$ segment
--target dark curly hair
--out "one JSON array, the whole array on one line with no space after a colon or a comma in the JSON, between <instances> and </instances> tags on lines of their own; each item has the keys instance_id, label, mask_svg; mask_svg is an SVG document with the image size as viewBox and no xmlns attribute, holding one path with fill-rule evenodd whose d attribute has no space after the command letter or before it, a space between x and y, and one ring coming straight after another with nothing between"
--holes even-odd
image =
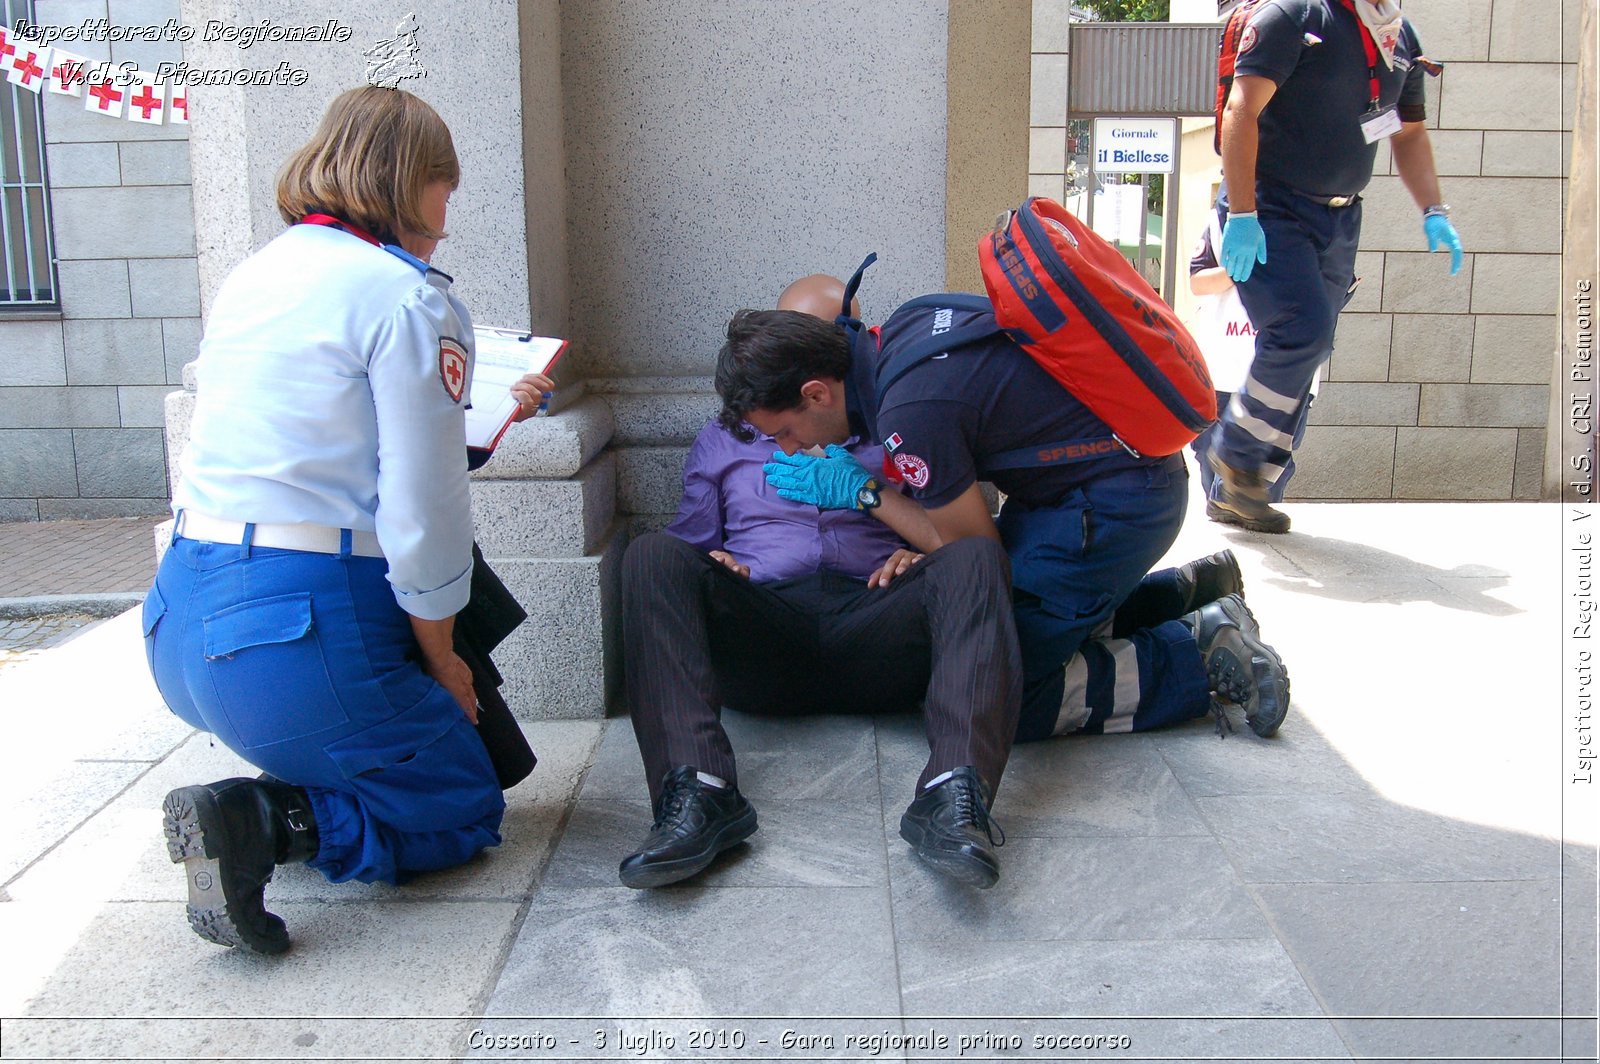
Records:
<instances>
[{"instance_id":1,"label":"dark curly hair","mask_svg":"<svg viewBox=\"0 0 1600 1064\"><path fill-rule=\"evenodd\" d=\"M783 411L799 408L803 402L800 390L805 381L817 378L847 379L851 366L850 344L842 327L809 314L790 310L744 310L735 313L727 328L727 341L718 353L714 384L723 404L718 421L739 440L747 442L755 438L744 419L755 410Z\"/></svg>"}]
</instances>

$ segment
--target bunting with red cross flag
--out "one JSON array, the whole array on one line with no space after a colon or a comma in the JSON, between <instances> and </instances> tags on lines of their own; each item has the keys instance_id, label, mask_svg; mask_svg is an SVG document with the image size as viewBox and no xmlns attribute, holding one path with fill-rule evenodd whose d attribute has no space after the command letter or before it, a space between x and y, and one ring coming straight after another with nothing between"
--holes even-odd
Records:
<instances>
[{"instance_id":1,"label":"bunting with red cross flag","mask_svg":"<svg viewBox=\"0 0 1600 1064\"><path fill-rule=\"evenodd\" d=\"M163 124L167 106L167 86L162 82L158 82L154 74L140 70L135 72L132 83L129 87L130 94L126 102L130 121L147 124Z\"/></svg>"},{"instance_id":2,"label":"bunting with red cross flag","mask_svg":"<svg viewBox=\"0 0 1600 1064\"><path fill-rule=\"evenodd\" d=\"M75 97L82 96L90 59L55 47L52 52L48 86L50 93Z\"/></svg>"},{"instance_id":3,"label":"bunting with red cross flag","mask_svg":"<svg viewBox=\"0 0 1600 1064\"><path fill-rule=\"evenodd\" d=\"M9 29L3 25L0 25L0 71L10 70L12 56L15 54L19 39L13 38Z\"/></svg>"},{"instance_id":4,"label":"bunting with red cross flag","mask_svg":"<svg viewBox=\"0 0 1600 1064\"><path fill-rule=\"evenodd\" d=\"M48 77L51 49L39 47L28 42L18 39L12 41L13 50L6 65L7 81L37 94L41 92Z\"/></svg>"},{"instance_id":5,"label":"bunting with red cross flag","mask_svg":"<svg viewBox=\"0 0 1600 1064\"><path fill-rule=\"evenodd\" d=\"M169 99L167 119L169 124L180 125L189 125L189 102L186 87L174 84L169 89Z\"/></svg>"},{"instance_id":6,"label":"bunting with red cross flag","mask_svg":"<svg viewBox=\"0 0 1600 1064\"><path fill-rule=\"evenodd\" d=\"M85 84L85 110L119 119L123 113L125 100L128 94L126 88L115 83L115 73L110 64L103 64L87 72Z\"/></svg>"}]
</instances>

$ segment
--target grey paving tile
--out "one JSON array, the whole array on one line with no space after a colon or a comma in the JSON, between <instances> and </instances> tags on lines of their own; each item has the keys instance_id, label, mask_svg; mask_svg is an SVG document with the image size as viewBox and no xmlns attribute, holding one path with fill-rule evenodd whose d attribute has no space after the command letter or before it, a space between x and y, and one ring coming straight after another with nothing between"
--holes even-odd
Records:
<instances>
[{"instance_id":1,"label":"grey paving tile","mask_svg":"<svg viewBox=\"0 0 1600 1064\"><path fill-rule=\"evenodd\" d=\"M1371 793L1280 795L1274 799L1268 816L1258 804L1224 797L1197 799L1198 805L1246 882L1265 883L1526 879L1559 875L1559 844L1545 839L1482 827L1400 806Z\"/></svg>"},{"instance_id":2,"label":"grey paving tile","mask_svg":"<svg viewBox=\"0 0 1600 1064\"><path fill-rule=\"evenodd\" d=\"M630 717L608 719L592 764L584 780L580 796L584 799L647 799L648 792L641 760Z\"/></svg>"},{"instance_id":3,"label":"grey paving tile","mask_svg":"<svg viewBox=\"0 0 1600 1064\"><path fill-rule=\"evenodd\" d=\"M679 889L635 891L620 887L601 889L542 889L533 901L485 1014L497 1016L899 1016L888 902L882 890L847 888Z\"/></svg>"},{"instance_id":4,"label":"grey paving tile","mask_svg":"<svg viewBox=\"0 0 1600 1064\"><path fill-rule=\"evenodd\" d=\"M1057 738L1014 748L994 809L1010 836L1188 836L1209 834L1208 827L1151 740L1143 734ZM1211 745L1217 742L1207 724L1180 730L1185 741Z\"/></svg>"},{"instance_id":5,"label":"grey paving tile","mask_svg":"<svg viewBox=\"0 0 1600 1064\"><path fill-rule=\"evenodd\" d=\"M0 883L11 880L48 851L150 768L149 763L133 762L82 763L71 762L31 781L14 800L7 803L9 822L5 831L0 833Z\"/></svg>"},{"instance_id":6,"label":"grey paving tile","mask_svg":"<svg viewBox=\"0 0 1600 1064\"><path fill-rule=\"evenodd\" d=\"M1562 1008L1564 1016L1593 1015L1597 999L1597 958L1600 954L1600 944L1597 940L1597 890L1596 874L1592 866L1585 868L1582 861L1568 857L1561 887Z\"/></svg>"},{"instance_id":7,"label":"grey paving tile","mask_svg":"<svg viewBox=\"0 0 1600 1064\"><path fill-rule=\"evenodd\" d=\"M1272 939L1141 942L1007 942L976 944L956 959L940 942L902 942L899 951L902 994L908 1028L929 1017L987 1017L987 1028L1012 1030L1029 1039L1040 1034L1085 1033L1130 1036L1139 1057L1192 1060L1234 1055L1243 1058L1346 1058L1344 1047L1281 946Z\"/></svg>"},{"instance_id":8,"label":"grey paving tile","mask_svg":"<svg viewBox=\"0 0 1600 1064\"><path fill-rule=\"evenodd\" d=\"M745 844L728 851L693 883L705 887L804 886L861 887L887 883L882 822L878 803L764 800L756 803L760 830ZM616 887L618 863L642 841L651 824L650 804L644 799L628 801L586 799L576 804L545 882L560 887Z\"/></svg>"},{"instance_id":9,"label":"grey paving tile","mask_svg":"<svg viewBox=\"0 0 1600 1064\"><path fill-rule=\"evenodd\" d=\"M1257 891L1284 945L1331 1016L1338 1017L1339 1029L1357 1055L1425 1057L1458 1054L1494 1057L1551 1056L1560 1034L1554 1020L1472 1018L1477 1017L1555 1017L1560 1009L1561 937L1558 881L1525 882L1450 882L1263 885ZM1403 1017L1389 1020L1357 1019L1366 1017Z\"/></svg>"},{"instance_id":10,"label":"grey paving tile","mask_svg":"<svg viewBox=\"0 0 1600 1064\"><path fill-rule=\"evenodd\" d=\"M937 941L962 948L980 948L998 941L1230 939L1268 937L1272 933L1245 889L1235 878L1218 844L1208 838L1012 838L998 851L1003 871L996 887L979 891L959 886L928 867L897 837L891 844L889 862L897 941Z\"/></svg>"},{"instance_id":11,"label":"grey paving tile","mask_svg":"<svg viewBox=\"0 0 1600 1064\"><path fill-rule=\"evenodd\" d=\"M1371 788L1349 762L1341 756L1293 703L1283 728L1271 740L1258 739L1236 713L1232 718L1235 730L1220 741L1211 727L1167 729L1148 733L1148 738L1187 795L1195 798L1223 796L1255 797L1285 794L1324 794L1367 791Z\"/></svg>"},{"instance_id":12,"label":"grey paving tile","mask_svg":"<svg viewBox=\"0 0 1600 1064\"><path fill-rule=\"evenodd\" d=\"M1562 1024L1561 1059L1575 1062L1600 1060L1600 1031L1594 1018L1569 1019ZM1595 1007L1591 996L1585 1011L1592 1011Z\"/></svg>"},{"instance_id":13,"label":"grey paving tile","mask_svg":"<svg viewBox=\"0 0 1600 1064\"><path fill-rule=\"evenodd\" d=\"M404 885L333 883L300 863L279 868L267 890L269 909L297 902L327 901L332 903L435 900L520 899L527 895L546 863L548 852L597 736L598 722L542 722L525 726L540 761L530 778L508 792L501 846L487 850L462 866L417 877ZM241 775L254 776L257 771L201 732L194 737L86 823L10 886L13 895L25 901L72 895L94 903L105 900L161 902L183 899L184 876L169 860L161 829L161 801L173 787Z\"/></svg>"},{"instance_id":14,"label":"grey paving tile","mask_svg":"<svg viewBox=\"0 0 1600 1064\"><path fill-rule=\"evenodd\" d=\"M126 715L108 722L110 726L96 729L82 738L81 761L157 761L174 751L179 744L194 733L194 729L164 709L152 713L150 706L131 707Z\"/></svg>"},{"instance_id":15,"label":"grey paving tile","mask_svg":"<svg viewBox=\"0 0 1600 1064\"><path fill-rule=\"evenodd\" d=\"M228 1057L357 1056L372 1059L459 1055L464 1049L465 1025L459 1021L397 1022L383 1017L456 1017L476 1014L502 948L514 928L519 907L515 902L400 903L365 905L288 904L281 909L295 943L288 953L270 958L224 949L198 939L188 927L181 903L108 905L84 917L51 902L13 902L3 907L8 942L21 946L4 978L9 992L26 994L23 1002L6 1001L8 1015L113 1018L13 1028L8 1020L6 1056L125 1057L206 1059L224 1049ZM82 931L64 952L30 948L34 924L57 930L62 919L76 920ZM225 1019L239 1017L353 1017L345 1020ZM215 1017L203 1022L172 1022L181 1017Z\"/></svg>"},{"instance_id":16,"label":"grey paving tile","mask_svg":"<svg viewBox=\"0 0 1600 1064\"><path fill-rule=\"evenodd\" d=\"M1012 752L992 810L1008 837L1138 836L1193 836L1209 834L1209 828L1147 735L1069 736L1016 746ZM878 744L886 815L894 831L928 753L919 722L887 717L878 719ZM1201 743L1216 741L1208 725L1200 725L1190 738Z\"/></svg>"},{"instance_id":17,"label":"grey paving tile","mask_svg":"<svg viewBox=\"0 0 1600 1064\"><path fill-rule=\"evenodd\" d=\"M1581 1059L1560 1054L1562 1021L1558 1018L1482 1018L1452 1015L1373 1019L1335 1019L1334 1025L1357 1059L1417 1061L1552 1061Z\"/></svg>"},{"instance_id":18,"label":"grey paving tile","mask_svg":"<svg viewBox=\"0 0 1600 1064\"><path fill-rule=\"evenodd\" d=\"M760 717L729 710L722 717L735 753L741 790L752 800L767 799L876 800L877 790L872 720L864 717ZM641 758L629 718L608 720L607 732L585 784L583 798L634 799L647 796Z\"/></svg>"},{"instance_id":19,"label":"grey paving tile","mask_svg":"<svg viewBox=\"0 0 1600 1064\"><path fill-rule=\"evenodd\" d=\"M857 716L766 717L725 710L723 720L738 759L741 789L754 800L766 798L871 801L878 797L873 718Z\"/></svg>"}]
</instances>

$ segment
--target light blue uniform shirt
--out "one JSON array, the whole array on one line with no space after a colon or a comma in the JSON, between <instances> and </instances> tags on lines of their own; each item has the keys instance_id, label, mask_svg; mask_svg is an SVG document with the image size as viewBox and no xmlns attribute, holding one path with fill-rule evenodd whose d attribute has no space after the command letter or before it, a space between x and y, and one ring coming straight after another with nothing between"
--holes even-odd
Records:
<instances>
[{"instance_id":1,"label":"light blue uniform shirt","mask_svg":"<svg viewBox=\"0 0 1600 1064\"><path fill-rule=\"evenodd\" d=\"M388 577L401 608L425 620L454 616L469 598L472 529L463 422L473 363L473 333L465 307L448 293L448 279L338 229L296 224L236 268L215 298L199 354L197 406L173 507L240 522L320 525L375 533L389 565ZM443 340L454 341L466 361L441 353Z\"/></svg>"}]
</instances>

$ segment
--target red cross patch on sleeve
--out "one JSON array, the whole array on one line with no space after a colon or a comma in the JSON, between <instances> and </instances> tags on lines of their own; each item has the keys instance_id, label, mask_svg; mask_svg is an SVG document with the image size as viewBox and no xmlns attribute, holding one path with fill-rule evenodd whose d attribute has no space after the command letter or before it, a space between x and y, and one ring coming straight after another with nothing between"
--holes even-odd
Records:
<instances>
[{"instance_id":1,"label":"red cross patch on sleeve","mask_svg":"<svg viewBox=\"0 0 1600 1064\"><path fill-rule=\"evenodd\" d=\"M465 386L467 366L467 359L464 347L456 340L449 338L441 338L440 343L439 362L440 376L446 392L453 402L460 402Z\"/></svg>"},{"instance_id":2,"label":"red cross patch on sleeve","mask_svg":"<svg viewBox=\"0 0 1600 1064\"><path fill-rule=\"evenodd\" d=\"M922 489L929 483L931 471L927 462L919 456L907 453L895 455L894 461L905 482L917 489Z\"/></svg>"}]
</instances>

